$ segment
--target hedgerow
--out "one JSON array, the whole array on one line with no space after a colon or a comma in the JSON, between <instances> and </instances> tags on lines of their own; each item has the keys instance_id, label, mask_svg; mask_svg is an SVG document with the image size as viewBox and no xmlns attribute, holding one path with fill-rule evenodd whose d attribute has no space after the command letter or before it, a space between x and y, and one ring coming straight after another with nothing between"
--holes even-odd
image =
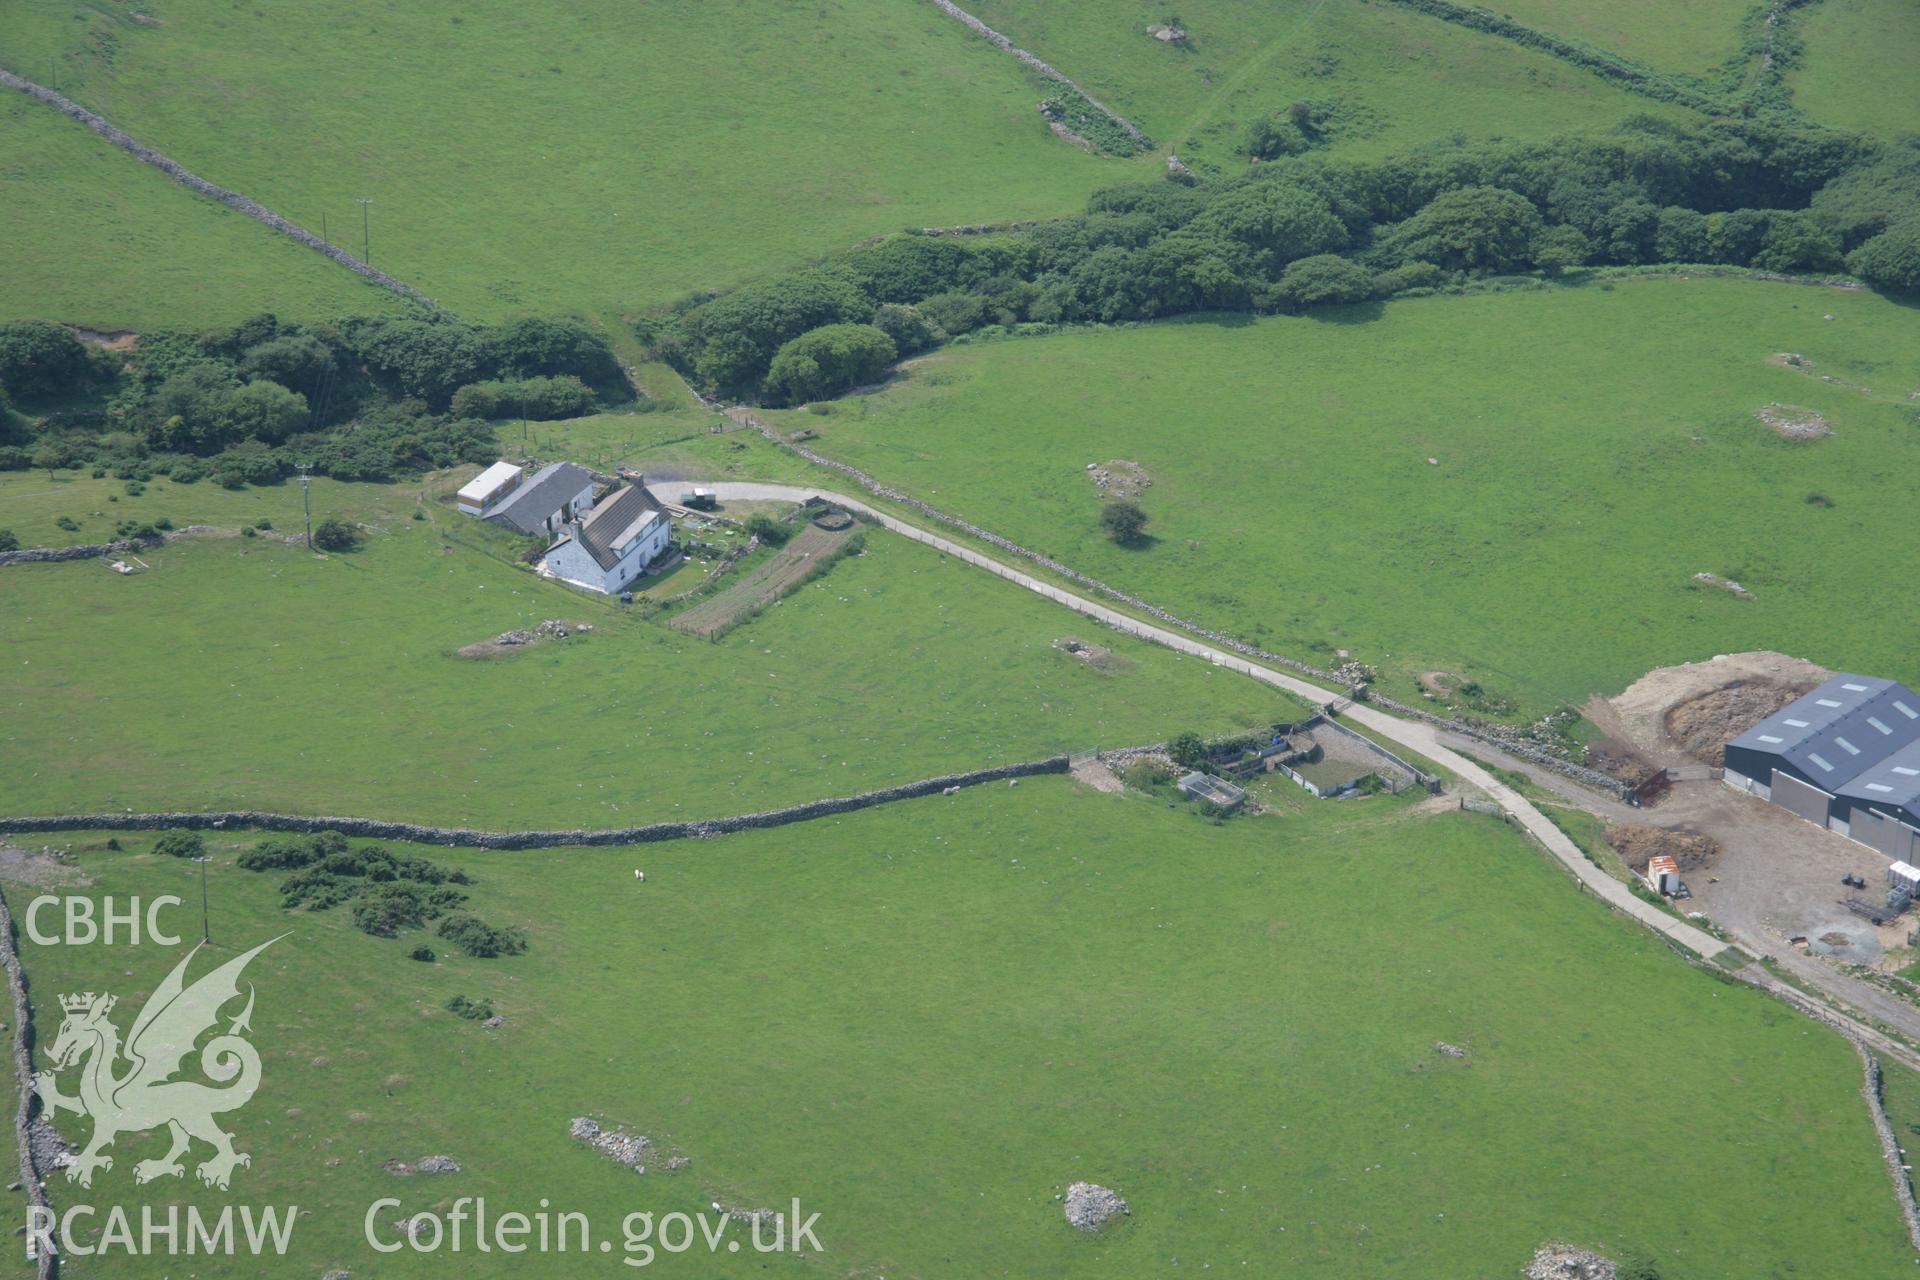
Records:
<instances>
[{"instance_id":1,"label":"hedgerow","mask_svg":"<svg viewBox=\"0 0 1920 1280\"><path fill-rule=\"evenodd\" d=\"M1687 261L1797 273L1838 271L1844 250L1857 247L1920 203L1920 148L1774 119L1678 123L1636 116L1608 135L1531 143L1450 143L1379 161L1349 163L1308 154L1256 166L1237 179L1206 183L1155 182L1096 193L1082 214L971 242L910 232L719 297L694 299L639 326L655 350L711 394L782 401L801 398L790 376L769 377L777 353L818 330L871 325L918 343L1068 323L1125 323L1208 309L1268 312L1471 285L1492 277ZM870 378L865 368L834 373L814 362L803 396L824 398ZM1860 259L1875 265L1877 285L1898 289L1906 277L1897 239ZM1314 262L1289 274L1293 263L1332 256L1348 265Z\"/></svg>"}]
</instances>

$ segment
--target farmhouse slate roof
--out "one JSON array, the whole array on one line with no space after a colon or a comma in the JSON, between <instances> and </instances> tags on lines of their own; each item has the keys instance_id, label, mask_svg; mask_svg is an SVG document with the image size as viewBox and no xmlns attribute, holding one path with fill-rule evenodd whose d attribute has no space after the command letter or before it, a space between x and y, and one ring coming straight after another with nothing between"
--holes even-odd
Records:
<instances>
[{"instance_id":1,"label":"farmhouse slate roof","mask_svg":"<svg viewBox=\"0 0 1920 1280\"><path fill-rule=\"evenodd\" d=\"M1897 681L1842 673L1771 715L1727 745L1777 757L1822 789L1834 794L1920 740L1920 696Z\"/></svg>"},{"instance_id":2,"label":"farmhouse slate roof","mask_svg":"<svg viewBox=\"0 0 1920 1280\"><path fill-rule=\"evenodd\" d=\"M661 518L658 505L641 485L628 485L594 509L580 527L579 542L603 569L611 569L634 538L640 534L654 518Z\"/></svg>"},{"instance_id":3,"label":"farmhouse slate roof","mask_svg":"<svg viewBox=\"0 0 1920 1280\"><path fill-rule=\"evenodd\" d=\"M540 531L545 520L594 483L592 473L571 462L557 462L541 469L485 518L530 534Z\"/></svg>"}]
</instances>

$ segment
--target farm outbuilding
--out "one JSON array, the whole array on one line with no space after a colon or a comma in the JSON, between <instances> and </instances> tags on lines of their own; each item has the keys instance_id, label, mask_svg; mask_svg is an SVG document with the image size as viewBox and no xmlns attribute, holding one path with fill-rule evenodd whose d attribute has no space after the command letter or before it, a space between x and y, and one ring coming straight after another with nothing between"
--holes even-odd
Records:
<instances>
[{"instance_id":1,"label":"farm outbuilding","mask_svg":"<svg viewBox=\"0 0 1920 1280\"><path fill-rule=\"evenodd\" d=\"M1770 801L1802 817L1867 844L1898 860L1920 852L1920 696L1898 681L1842 673L1783 708L1726 744L1723 778L1731 786Z\"/></svg>"},{"instance_id":2,"label":"farm outbuilding","mask_svg":"<svg viewBox=\"0 0 1920 1280\"><path fill-rule=\"evenodd\" d=\"M484 516L488 520L526 534L556 535L564 525L581 517L593 507L595 484L592 473L571 462L557 462L544 467L511 492Z\"/></svg>"},{"instance_id":3,"label":"farm outbuilding","mask_svg":"<svg viewBox=\"0 0 1920 1280\"><path fill-rule=\"evenodd\" d=\"M491 465L457 492L457 506L461 512L471 515L483 515L520 485L524 475L523 468L505 461L500 461Z\"/></svg>"}]
</instances>

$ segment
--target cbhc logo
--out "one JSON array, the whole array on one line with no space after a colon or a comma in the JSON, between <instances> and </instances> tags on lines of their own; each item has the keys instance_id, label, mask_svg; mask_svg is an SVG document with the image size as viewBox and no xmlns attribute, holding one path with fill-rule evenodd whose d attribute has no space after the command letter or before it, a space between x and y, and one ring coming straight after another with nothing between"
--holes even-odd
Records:
<instances>
[{"instance_id":1,"label":"cbhc logo","mask_svg":"<svg viewBox=\"0 0 1920 1280\"><path fill-rule=\"evenodd\" d=\"M145 936L154 943L166 946L179 945L181 937L162 931L158 916L162 908L182 906L182 899L171 894L148 900L143 910L141 897L132 897L123 909L116 909L116 900L110 894L103 899L96 919L96 901L83 896L47 896L34 897L26 911L26 933L33 942L43 946L68 945L139 945L144 922ZM51 934L43 932L39 919L44 909L63 906L64 932Z\"/></svg>"}]
</instances>

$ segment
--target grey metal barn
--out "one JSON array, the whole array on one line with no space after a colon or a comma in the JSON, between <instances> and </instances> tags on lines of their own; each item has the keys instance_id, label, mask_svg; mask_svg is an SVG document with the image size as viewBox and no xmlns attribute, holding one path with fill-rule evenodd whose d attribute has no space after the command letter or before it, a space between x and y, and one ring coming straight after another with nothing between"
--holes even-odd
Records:
<instances>
[{"instance_id":1,"label":"grey metal barn","mask_svg":"<svg viewBox=\"0 0 1920 1280\"><path fill-rule=\"evenodd\" d=\"M1873 847L1895 860L1908 861L1920 852L1920 695L1896 681L1843 673L1778 711L1726 744L1723 778L1731 786L1769 800L1806 819Z\"/></svg>"}]
</instances>

